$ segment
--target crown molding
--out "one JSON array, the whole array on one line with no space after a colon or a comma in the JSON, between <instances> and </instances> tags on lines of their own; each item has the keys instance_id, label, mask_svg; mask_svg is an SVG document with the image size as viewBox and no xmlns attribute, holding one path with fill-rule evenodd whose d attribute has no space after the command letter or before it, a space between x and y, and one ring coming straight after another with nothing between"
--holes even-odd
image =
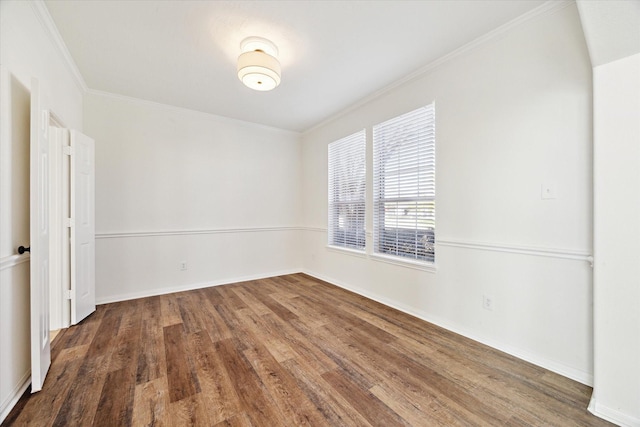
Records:
<instances>
[{"instance_id":1,"label":"crown molding","mask_svg":"<svg viewBox=\"0 0 640 427\"><path fill-rule=\"evenodd\" d=\"M411 73L389 85L367 96L348 107L335 114L306 130L302 132L303 136L325 126L330 123L337 120L351 112L401 86L422 77L426 75L434 69L460 56L476 49L500 37L504 34L534 19L544 15L549 15L565 8L570 5L576 2L573 0L549 0L541 5L524 14L519 16L508 22L437 59Z\"/></svg>"},{"instance_id":2,"label":"crown molding","mask_svg":"<svg viewBox=\"0 0 640 427\"><path fill-rule=\"evenodd\" d=\"M43 0L34 0L29 2L33 9L46 34L62 56L69 72L70 72L76 85L82 92L86 92L88 88L84 79L79 70L55 24Z\"/></svg>"}]
</instances>

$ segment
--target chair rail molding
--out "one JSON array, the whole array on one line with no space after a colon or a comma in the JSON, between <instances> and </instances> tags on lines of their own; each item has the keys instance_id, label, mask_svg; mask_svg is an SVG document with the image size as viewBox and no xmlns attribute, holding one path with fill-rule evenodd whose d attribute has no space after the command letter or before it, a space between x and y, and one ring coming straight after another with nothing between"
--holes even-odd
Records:
<instances>
[{"instance_id":1,"label":"chair rail molding","mask_svg":"<svg viewBox=\"0 0 640 427\"><path fill-rule=\"evenodd\" d=\"M27 253L20 255L16 254L0 258L0 271L11 268L24 263L29 262L31 256Z\"/></svg>"},{"instance_id":2,"label":"chair rail molding","mask_svg":"<svg viewBox=\"0 0 640 427\"><path fill-rule=\"evenodd\" d=\"M436 238L436 245L476 250L492 251L546 257L583 261L589 262L593 267L593 257L590 252L577 250L546 247L517 245L512 244L488 242L468 241L466 240L447 238L442 239Z\"/></svg>"},{"instance_id":3,"label":"chair rail molding","mask_svg":"<svg viewBox=\"0 0 640 427\"><path fill-rule=\"evenodd\" d=\"M128 238L147 237L170 236L189 235L212 234L247 233L271 232L298 231L303 228L295 226L273 226L271 227L253 227L231 228L197 229L173 230L140 231L122 232L100 232L95 235L96 239L107 239Z\"/></svg>"}]
</instances>

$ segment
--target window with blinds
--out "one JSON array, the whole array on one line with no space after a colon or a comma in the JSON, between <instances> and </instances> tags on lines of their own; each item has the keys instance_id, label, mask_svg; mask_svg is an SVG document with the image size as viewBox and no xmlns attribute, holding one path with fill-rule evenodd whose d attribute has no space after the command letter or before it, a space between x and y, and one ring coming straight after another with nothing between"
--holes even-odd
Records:
<instances>
[{"instance_id":1,"label":"window with blinds","mask_svg":"<svg viewBox=\"0 0 640 427\"><path fill-rule=\"evenodd\" d=\"M374 168L373 173L374 207L374 253L402 257L425 262L435 262L435 106L434 103L384 122L373 127Z\"/></svg>"},{"instance_id":2,"label":"window with blinds","mask_svg":"<svg viewBox=\"0 0 640 427\"><path fill-rule=\"evenodd\" d=\"M354 134L329 144L328 149L328 196L329 200L328 241L329 245L343 247L358 250L365 250L365 228L366 166L366 138L365 129Z\"/></svg>"}]
</instances>

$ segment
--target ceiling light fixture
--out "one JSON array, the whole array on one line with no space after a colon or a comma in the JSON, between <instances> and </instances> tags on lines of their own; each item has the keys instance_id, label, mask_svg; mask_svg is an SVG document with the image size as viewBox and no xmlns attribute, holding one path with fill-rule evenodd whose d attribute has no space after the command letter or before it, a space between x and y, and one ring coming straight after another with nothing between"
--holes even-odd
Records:
<instances>
[{"instance_id":1,"label":"ceiling light fixture","mask_svg":"<svg viewBox=\"0 0 640 427\"><path fill-rule=\"evenodd\" d=\"M277 58L278 54L278 49L272 42L266 39L258 37L248 37L242 41L241 46L242 54L238 57L237 70L239 79L249 88L260 91L268 91L273 89L279 85L281 81L281 69L280 64Z\"/></svg>"}]
</instances>

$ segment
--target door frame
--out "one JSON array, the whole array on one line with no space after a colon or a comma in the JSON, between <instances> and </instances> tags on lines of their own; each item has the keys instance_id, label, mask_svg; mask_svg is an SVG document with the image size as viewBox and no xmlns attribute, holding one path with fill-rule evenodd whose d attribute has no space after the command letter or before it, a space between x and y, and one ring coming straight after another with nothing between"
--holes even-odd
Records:
<instances>
[{"instance_id":1,"label":"door frame","mask_svg":"<svg viewBox=\"0 0 640 427\"><path fill-rule=\"evenodd\" d=\"M70 327L70 302L68 298L68 291L70 287L69 271L70 267L70 232L65 219L70 217L69 208L70 203L69 196L70 179L69 170L69 156L64 153L69 144L69 132L65 127L62 121L55 114L51 112L49 125L56 129L50 129L50 193L51 197L50 208L50 259L51 263L50 286L50 330L56 330Z\"/></svg>"}]
</instances>

